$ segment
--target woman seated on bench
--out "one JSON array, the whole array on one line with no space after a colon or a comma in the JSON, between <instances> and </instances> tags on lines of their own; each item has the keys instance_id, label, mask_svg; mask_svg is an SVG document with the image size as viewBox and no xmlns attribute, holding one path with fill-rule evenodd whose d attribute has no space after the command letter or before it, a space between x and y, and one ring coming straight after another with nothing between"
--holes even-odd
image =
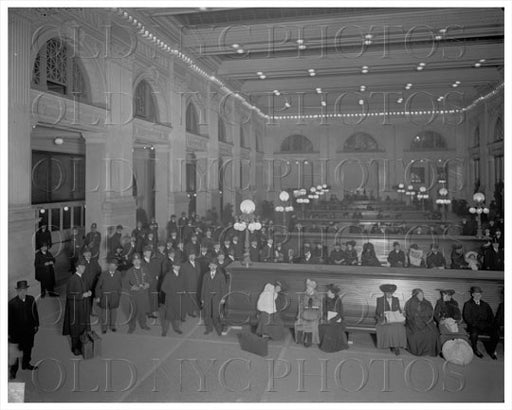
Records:
<instances>
[{"instance_id":1,"label":"woman seated on bench","mask_svg":"<svg viewBox=\"0 0 512 410\"><path fill-rule=\"evenodd\" d=\"M406 303L404 308L406 319L406 328L408 347L409 352L418 356L428 355L434 357L438 355L440 350L439 335L433 316L434 311L432 305L428 300L424 299L424 292L420 289L413 289L412 296Z\"/></svg>"},{"instance_id":2,"label":"woman seated on bench","mask_svg":"<svg viewBox=\"0 0 512 410\"><path fill-rule=\"evenodd\" d=\"M316 289L317 285L316 281L308 279L306 281L306 289L305 294L299 299L298 313L298 317L295 323L295 334L296 342L299 343L303 342L305 347L310 347L313 343L318 344L320 343L319 336L319 322L322 316L322 300Z\"/></svg>"},{"instance_id":3,"label":"woman seated on bench","mask_svg":"<svg viewBox=\"0 0 512 410\"><path fill-rule=\"evenodd\" d=\"M319 328L320 342L319 349L325 352L335 352L349 348L348 345L345 326L343 322L343 310L342 301L339 295L340 289L333 284L327 285L327 296L324 300L323 322Z\"/></svg>"},{"instance_id":4,"label":"woman seated on bench","mask_svg":"<svg viewBox=\"0 0 512 410\"><path fill-rule=\"evenodd\" d=\"M406 333L404 324L405 320L400 307L399 299L392 295L396 291L397 286L393 284L382 284L379 289L384 293L384 296L377 298L376 309L376 320L377 348L388 348L398 356L400 353L400 347L405 348L407 345Z\"/></svg>"}]
</instances>

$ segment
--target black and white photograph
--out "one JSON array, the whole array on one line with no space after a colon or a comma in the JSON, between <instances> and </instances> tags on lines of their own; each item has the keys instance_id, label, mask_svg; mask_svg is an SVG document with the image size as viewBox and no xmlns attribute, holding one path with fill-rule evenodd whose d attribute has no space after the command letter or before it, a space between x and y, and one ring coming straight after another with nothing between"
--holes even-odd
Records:
<instances>
[{"instance_id":1,"label":"black and white photograph","mask_svg":"<svg viewBox=\"0 0 512 410\"><path fill-rule=\"evenodd\" d=\"M505 131L512 129L504 113L511 103L506 90L512 8L506 1L350 1L346 2L154 1L9 1L0 3L1 165L1 338L0 407L5 408L121 408L136 404L156 408L212 405L305 408L315 402L333 408L409 406L504 409L512 404L510 385L510 306L504 304L511 291L505 284L506 249L505 188Z\"/></svg>"}]
</instances>

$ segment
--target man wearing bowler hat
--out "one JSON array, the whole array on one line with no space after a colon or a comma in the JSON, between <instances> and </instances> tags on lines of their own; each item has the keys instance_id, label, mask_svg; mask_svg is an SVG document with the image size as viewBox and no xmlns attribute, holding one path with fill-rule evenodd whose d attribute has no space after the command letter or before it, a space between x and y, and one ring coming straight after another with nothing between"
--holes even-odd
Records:
<instances>
[{"instance_id":1,"label":"man wearing bowler hat","mask_svg":"<svg viewBox=\"0 0 512 410\"><path fill-rule=\"evenodd\" d=\"M8 302L8 332L9 344L17 346L17 350L23 352L22 361L22 369L31 370L38 369L31 364L31 353L34 343L34 337L38 330L39 326L39 319L37 307L34 297L27 295L28 284L26 280L17 281L16 289L17 295ZM14 363L10 365L9 374L11 379L14 379L19 366L19 360L17 357Z\"/></svg>"},{"instance_id":2,"label":"man wearing bowler hat","mask_svg":"<svg viewBox=\"0 0 512 410\"><path fill-rule=\"evenodd\" d=\"M406 261L405 254L400 248L400 244L396 240L393 244L393 250L389 253L388 257L388 261L391 267L399 267L401 268L406 266Z\"/></svg>"},{"instance_id":3,"label":"man wearing bowler hat","mask_svg":"<svg viewBox=\"0 0 512 410\"><path fill-rule=\"evenodd\" d=\"M471 299L465 302L463 309L463 320L467 323L471 344L475 355L482 359L483 355L477 348L478 336L481 334L486 334L490 336L490 339L487 350L490 356L493 360L497 360L496 347L499 340L499 333L494 321L494 316L491 308L485 301L481 300L482 289L478 286L474 286L470 288Z\"/></svg>"}]
</instances>

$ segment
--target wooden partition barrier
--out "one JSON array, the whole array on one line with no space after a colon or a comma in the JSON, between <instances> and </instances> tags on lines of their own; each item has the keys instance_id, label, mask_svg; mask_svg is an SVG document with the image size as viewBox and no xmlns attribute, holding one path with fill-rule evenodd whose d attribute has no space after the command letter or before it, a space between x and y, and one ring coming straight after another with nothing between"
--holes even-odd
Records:
<instances>
[{"instance_id":1,"label":"wooden partition barrier","mask_svg":"<svg viewBox=\"0 0 512 410\"><path fill-rule=\"evenodd\" d=\"M379 286L385 283L393 283L397 285L395 296L399 298L402 309L410 297L413 289L419 288L423 289L425 297L433 306L440 297L438 289L455 289L454 298L462 309L464 302L470 298L469 290L471 286L479 286L483 289L482 299L489 303L494 313L502 299L501 292L504 286L504 272L498 271L443 270L404 268L376 268L325 265L311 265L256 263L246 267L237 262L228 267L229 277L229 295L226 299L225 323L232 326L256 323L256 305L258 297L266 283L272 283L278 280L285 283L287 306L280 314L286 326L293 327L298 311L298 299L305 289L305 279L310 278L318 282L318 291L325 292L327 284L333 283L339 286L341 290L340 294L343 303L345 323L350 331L374 331L376 298L382 296Z\"/></svg>"}]
</instances>

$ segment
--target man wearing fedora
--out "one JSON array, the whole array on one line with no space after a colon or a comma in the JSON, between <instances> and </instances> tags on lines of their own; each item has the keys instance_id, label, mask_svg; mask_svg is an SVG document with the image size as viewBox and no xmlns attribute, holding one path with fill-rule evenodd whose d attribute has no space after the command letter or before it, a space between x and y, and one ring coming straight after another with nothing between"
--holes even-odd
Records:
<instances>
[{"instance_id":1,"label":"man wearing fedora","mask_svg":"<svg viewBox=\"0 0 512 410\"><path fill-rule=\"evenodd\" d=\"M393 244L393 250L389 253L388 257L388 261L391 267L405 267L406 265L406 261L405 254L400 248L400 244L396 240Z\"/></svg>"},{"instance_id":2,"label":"man wearing fedora","mask_svg":"<svg viewBox=\"0 0 512 410\"><path fill-rule=\"evenodd\" d=\"M487 349L490 356L493 360L497 360L496 347L499 340L499 333L497 328L495 325L494 316L491 308L485 301L481 300L482 289L476 285L470 288L471 299L465 302L463 309L463 318L467 325L467 329L470 335L470 339L474 354L480 358L484 355L477 349L478 336L481 334L486 334L490 336L490 340Z\"/></svg>"},{"instance_id":3,"label":"man wearing fedora","mask_svg":"<svg viewBox=\"0 0 512 410\"><path fill-rule=\"evenodd\" d=\"M38 369L31 364L31 353L34 343L34 337L38 330L39 326L39 319L37 307L34 297L27 295L28 284L26 280L17 281L16 289L17 295L8 302L8 334L9 344L17 345L17 349L23 353L22 360L22 369L31 370ZM10 367L10 378L15 379L19 364L19 360L17 357L15 361Z\"/></svg>"}]
</instances>

